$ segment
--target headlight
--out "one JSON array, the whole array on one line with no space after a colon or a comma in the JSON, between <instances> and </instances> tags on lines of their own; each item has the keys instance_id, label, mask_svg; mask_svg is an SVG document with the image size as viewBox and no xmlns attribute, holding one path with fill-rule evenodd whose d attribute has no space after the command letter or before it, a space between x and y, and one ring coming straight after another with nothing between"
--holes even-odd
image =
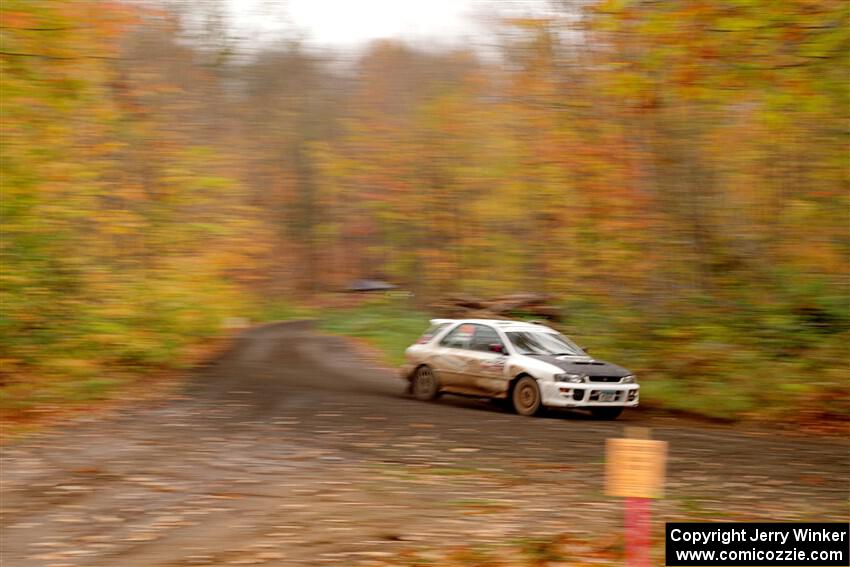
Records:
<instances>
[{"instance_id":1,"label":"headlight","mask_svg":"<svg viewBox=\"0 0 850 567\"><path fill-rule=\"evenodd\" d=\"M632 375L631 375L624 377L621 379L621 383L628 384L632 384L636 382L636 376Z\"/></svg>"},{"instance_id":2,"label":"headlight","mask_svg":"<svg viewBox=\"0 0 850 567\"><path fill-rule=\"evenodd\" d=\"M560 382L579 383L583 383L585 380L583 375L575 374L564 373L554 375L554 380Z\"/></svg>"}]
</instances>

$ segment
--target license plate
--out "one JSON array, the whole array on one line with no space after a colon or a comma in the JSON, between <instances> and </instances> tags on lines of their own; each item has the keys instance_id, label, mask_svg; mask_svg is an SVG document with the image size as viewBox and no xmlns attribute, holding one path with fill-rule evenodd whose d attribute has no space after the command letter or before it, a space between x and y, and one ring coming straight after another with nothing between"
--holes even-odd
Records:
<instances>
[{"instance_id":1,"label":"license plate","mask_svg":"<svg viewBox=\"0 0 850 567\"><path fill-rule=\"evenodd\" d=\"M600 392L599 399L600 402L611 402L615 401L616 395L616 391L604 391Z\"/></svg>"}]
</instances>

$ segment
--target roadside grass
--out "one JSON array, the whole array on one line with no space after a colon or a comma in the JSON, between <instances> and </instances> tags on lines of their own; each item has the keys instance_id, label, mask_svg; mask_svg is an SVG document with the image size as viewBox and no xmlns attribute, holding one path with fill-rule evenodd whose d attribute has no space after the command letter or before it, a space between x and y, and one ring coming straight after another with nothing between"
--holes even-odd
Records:
<instances>
[{"instance_id":1,"label":"roadside grass","mask_svg":"<svg viewBox=\"0 0 850 567\"><path fill-rule=\"evenodd\" d=\"M41 422L52 416L96 403L101 403L113 397L130 383L130 377L104 379L94 378L59 379L22 379L0 388L0 437L5 441L37 431Z\"/></svg>"},{"instance_id":2,"label":"roadside grass","mask_svg":"<svg viewBox=\"0 0 850 567\"><path fill-rule=\"evenodd\" d=\"M750 420L779 421L791 420L812 429L850 421L850 385L844 369L849 352L850 334L837 323L834 329L808 328L803 320L795 322L778 316L766 308L762 311L752 308L720 313L710 309L686 315L662 314L650 320L641 314L624 308L616 309L589 302L571 301L562 306L568 322L560 328L600 358L621 364L635 371L641 385L641 405L726 421Z\"/></svg>"},{"instance_id":3,"label":"roadside grass","mask_svg":"<svg viewBox=\"0 0 850 567\"><path fill-rule=\"evenodd\" d=\"M122 378L90 378L59 380L32 380L11 384L0 390L0 407L7 411L25 411L62 401L70 403L75 403L106 399L112 390L127 383L127 377Z\"/></svg>"},{"instance_id":4,"label":"roadside grass","mask_svg":"<svg viewBox=\"0 0 850 567\"><path fill-rule=\"evenodd\" d=\"M843 370L850 342L847 331L826 332L810 329L795 333L787 320L775 317L771 312L762 313L745 310L729 315L706 312L687 316L663 314L649 321L641 313L588 301L570 300L561 305L566 323L556 326L590 351L593 356L619 364L635 371L641 381L641 406L693 415L721 421L792 421L813 431L827 432L840 427L850 419L850 385ZM390 297L367 299L357 305L311 311L319 317L318 328L326 332L355 338L374 348L390 366L402 364L404 350L420 336L434 315L412 307L406 300Z\"/></svg>"},{"instance_id":5,"label":"roadside grass","mask_svg":"<svg viewBox=\"0 0 850 567\"><path fill-rule=\"evenodd\" d=\"M261 323L276 321L284 321L317 317L321 311L315 307L298 303L290 300L282 300L278 299L262 303L254 307L249 313L249 318L253 321Z\"/></svg>"},{"instance_id":6,"label":"roadside grass","mask_svg":"<svg viewBox=\"0 0 850 567\"><path fill-rule=\"evenodd\" d=\"M0 389L0 438L4 443L39 431L46 426L57 425L78 416L89 415L93 412L110 412L141 401L169 395L179 387L184 372L160 368L155 371L151 370L144 374L117 370L103 378L71 376L61 377L20 379Z\"/></svg>"},{"instance_id":7,"label":"roadside grass","mask_svg":"<svg viewBox=\"0 0 850 567\"><path fill-rule=\"evenodd\" d=\"M406 300L389 297L379 297L351 307L326 310L321 314L318 328L329 333L357 338L376 348L384 357L387 363L394 366L399 365L404 361L404 350L414 342L427 329L431 316L411 307Z\"/></svg>"},{"instance_id":8,"label":"roadside grass","mask_svg":"<svg viewBox=\"0 0 850 567\"><path fill-rule=\"evenodd\" d=\"M84 283L56 282L51 286L41 281L27 293L4 294L4 312L0 319L0 333L3 337L0 358L0 426L5 440L49 423L61 422L70 416L119 403L131 402L163 390L163 382L178 381L185 372L223 345L221 320L244 311L246 303L236 289L192 270L165 274L155 278L135 273L101 273Z\"/></svg>"},{"instance_id":9,"label":"roadside grass","mask_svg":"<svg viewBox=\"0 0 850 567\"><path fill-rule=\"evenodd\" d=\"M190 369L228 347L230 337L245 323L295 319L314 316L316 309L290 301L253 302L233 293L227 294L218 289L209 290L195 282L194 287L158 285L142 290L131 289L132 301L102 301L98 311L92 308L63 319L48 330L28 334L8 332L7 342L13 342L14 356L0 357L0 427L5 442L37 431L46 425L57 424L80 414L109 409L157 396L167 395L179 388Z\"/></svg>"},{"instance_id":10,"label":"roadside grass","mask_svg":"<svg viewBox=\"0 0 850 567\"><path fill-rule=\"evenodd\" d=\"M807 326L804 320L778 314L779 308L748 308L721 314L708 309L686 316L664 313L650 319L638 311L575 298L560 305L566 321L558 327L597 357L629 367L640 377L642 406L728 421L747 420L787 421L819 433L845 430L850 417L850 386L845 372L850 334L836 307L831 328ZM128 396L128 388L142 389L164 376L174 377L222 346L226 320L240 314L250 321L260 322L313 318L320 331L353 338L371 348L389 366L402 364L404 350L424 332L434 315L417 308L402 296L322 296L307 304L288 299L246 303L233 298L219 302L201 301L214 293L190 294L167 287L156 298L169 309L156 309L152 298L148 309L111 302L107 311L81 313L76 320L68 320L57 340L17 334L15 356L4 358L0 398L0 414L17 428L28 428L27 422Z\"/></svg>"}]
</instances>

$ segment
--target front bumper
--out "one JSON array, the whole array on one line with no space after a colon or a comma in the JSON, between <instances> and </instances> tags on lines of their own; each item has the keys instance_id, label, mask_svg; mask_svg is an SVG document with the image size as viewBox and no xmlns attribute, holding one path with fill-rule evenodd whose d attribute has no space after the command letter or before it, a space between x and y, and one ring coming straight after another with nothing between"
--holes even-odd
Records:
<instances>
[{"instance_id":1,"label":"front bumper","mask_svg":"<svg viewBox=\"0 0 850 567\"><path fill-rule=\"evenodd\" d=\"M552 407L570 408L593 407L637 407L639 403L639 392L640 386L636 384L616 384L597 382L592 382L576 384L563 382L541 382L540 386L543 406Z\"/></svg>"}]
</instances>

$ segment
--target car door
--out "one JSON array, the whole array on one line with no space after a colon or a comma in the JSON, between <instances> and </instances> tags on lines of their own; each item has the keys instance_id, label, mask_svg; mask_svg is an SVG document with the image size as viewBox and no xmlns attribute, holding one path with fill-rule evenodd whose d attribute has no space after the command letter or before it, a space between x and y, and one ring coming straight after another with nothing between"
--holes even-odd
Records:
<instances>
[{"instance_id":1,"label":"car door","mask_svg":"<svg viewBox=\"0 0 850 567\"><path fill-rule=\"evenodd\" d=\"M467 380L466 368L470 360L471 344L474 333L474 324L462 323L452 330L439 341L431 358L431 363L437 374L441 386L447 389L466 389L465 384Z\"/></svg>"},{"instance_id":2,"label":"car door","mask_svg":"<svg viewBox=\"0 0 850 567\"><path fill-rule=\"evenodd\" d=\"M478 393L489 396L501 395L506 391L508 382L506 376L507 351L504 342L496 329L488 325L476 324L471 346L470 355L465 371L467 375L464 382Z\"/></svg>"}]
</instances>

